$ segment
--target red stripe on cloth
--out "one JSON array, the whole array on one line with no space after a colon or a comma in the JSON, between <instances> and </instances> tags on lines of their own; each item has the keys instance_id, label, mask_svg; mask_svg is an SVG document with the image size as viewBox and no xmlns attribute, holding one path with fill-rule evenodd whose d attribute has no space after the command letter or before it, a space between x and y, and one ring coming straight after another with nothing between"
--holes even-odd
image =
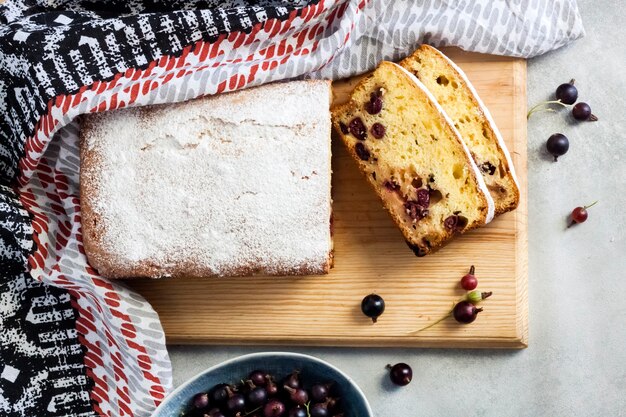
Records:
<instances>
[{"instance_id":1,"label":"red stripe on cloth","mask_svg":"<svg viewBox=\"0 0 626 417\"><path fill-rule=\"evenodd\" d=\"M290 12L289 16L284 22L283 27L279 34L283 35L292 27L292 23L294 19L298 16L298 11L296 10L292 10L294 11Z\"/></svg>"},{"instance_id":2,"label":"red stripe on cloth","mask_svg":"<svg viewBox=\"0 0 626 417\"><path fill-rule=\"evenodd\" d=\"M79 321L81 322L77 322L77 329L80 333L84 334L88 334L90 332L97 332L97 328L96 327L93 323L86 321Z\"/></svg>"},{"instance_id":3,"label":"red stripe on cloth","mask_svg":"<svg viewBox=\"0 0 626 417\"><path fill-rule=\"evenodd\" d=\"M120 331L121 331L122 335L130 339L132 339L136 338L136 333L128 331L128 330L122 328ZM107 304L112 305L111 303L111 300L107 300ZM143 368L144 367L141 362L140 364L139 362L139 366ZM118 305L113 305L119 307L119 303L115 303Z\"/></svg>"},{"instance_id":4,"label":"red stripe on cloth","mask_svg":"<svg viewBox=\"0 0 626 417\"><path fill-rule=\"evenodd\" d=\"M209 54L209 51L211 47L211 44L203 42L199 42L204 46L202 46L199 59L201 62L205 61Z\"/></svg>"},{"instance_id":5,"label":"red stripe on cloth","mask_svg":"<svg viewBox=\"0 0 626 417\"><path fill-rule=\"evenodd\" d=\"M67 112L71 106L71 96L64 96L63 100L62 109L63 113L67 113Z\"/></svg>"},{"instance_id":6,"label":"red stripe on cloth","mask_svg":"<svg viewBox=\"0 0 626 417\"><path fill-rule=\"evenodd\" d=\"M168 58L166 67L165 68L166 71L169 71L174 68L175 64L175 59L172 58Z\"/></svg>"},{"instance_id":7,"label":"red stripe on cloth","mask_svg":"<svg viewBox=\"0 0 626 417\"><path fill-rule=\"evenodd\" d=\"M252 27L251 31L244 41L244 45L250 45L256 38L257 33L261 30L262 26L262 24L261 23L257 23Z\"/></svg>"},{"instance_id":8,"label":"red stripe on cloth","mask_svg":"<svg viewBox=\"0 0 626 417\"><path fill-rule=\"evenodd\" d=\"M149 390L150 394L155 398L160 401L164 399L165 397L166 396L162 393L154 390Z\"/></svg>"},{"instance_id":9,"label":"red stripe on cloth","mask_svg":"<svg viewBox=\"0 0 626 417\"><path fill-rule=\"evenodd\" d=\"M108 282L104 281L103 279L97 278L94 277L93 280L94 284L103 288L105 288L109 290L113 290L114 289L112 285Z\"/></svg>"},{"instance_id":10,"label":"red stripe on cloth","mask_svg":"<svg viewBox=\"0 0 626 417\"><path fill-rule=\"evenodd\" d=\"M74 107L78 105L81 101L83 94L83 93L79 91L79 93L75 95L72 101L72 107Z\"/></svg>"},{"instance_id":11,"label":"red stripe on cloth","mask_svg":"<svg viewBox=\"0 0 626 417\"><path fill-rule=\"evenodd\" d=\"M92 354L88 351L85 354L84 361L88 368L95 369L98 367L103 367L104 363L99 356Z\"/></svg>"},{"instance_id":12,"label":"red stripe on cloth","mask_svg":"<svg viewBox=\"0 0 626 417\"><path fill-rule=\"evenodd\" d=\"M140 79L142 77L143 71L139 69L135 69L135 70L131 78L132 81L136 81Z\"/></svg>"},{"instance_id":13,"label":"red stripe on cloth","mask_svg":"<svg viewBox=\"0 0 626 417\"><path fill-rule=\"evenodd\" d=\"M118 405L122 412L119 417L129 416L133 416L132 412L128 406L127 404L121 403L118 399Z\"/></svg>"},{"instance_id":14,"label":"red stripe on cloth","mask_svg":"<svg viewBox=\"0 0 626 417\"><path fill-rule=\"evenodd\" d=\"M144 72L144 77L147 77L151 75L152 73L152 72L156 66L156 61L152 61L148 66Z\"/></svg>"},{"instance_id":15,"label":"red stripe on cloth","mask_svg":"<svg viewBox=\"0 0 626 417\"><path fill-rule=\"evenodd\" d=\"M101 82L96 91L97 94L101 94L105 91L107 90L108 84L105 82Z\"/></svg>"},{"instance_id":16,"label":"red stripe on cloth","mask_svg":"<svg viewBox=\"0 0 626 417\"><path fill-rule=\"evenodd\" d=\"M114 308L119 308L121 305L119 301L113 300L109 298L105 298L104 300L108 306Z\"/></svg>"},{"instance_id":17,"label":"red stripe on cloth","mask_svg":"<svg viewBox=\"0 0 626 417\"><path fill-rule=\"evenodd\" d=\"M130 322L130 320L131 320L129 316L119 311L114 308L111 308L110 311L113 316L118 318L124 321L126 321Z\"/></svg>"},{"instance_id":18,"label":"red stripe on cloth","mask_svg":"<svg viewBox=\"0 0 626 417\"><path fill-rule=\"evenodd\" d=\"M128 389L129 388L125 387L122 389L118 388L117 391L118 395L122 398L121 399L125 401L125 403L130 403L130 398L128 394Z\"/></svg>"},{"instance_id":19,"label":"red stripe on cloth","mask_svg":"<svg viewBox=\"0 0 626 417\"><path fill-rule=\"evenodd\" d=\"M98 344L93 344L88 341L84 336L80 335L79 334L79 339L82 345L88 348L88 350L93 357L96 361L101 361L101 359L99 359L103 356L103 352L101 349ZM83 322L82 320L81 325L85 325L84 320ZM90 324L91 327L94 324Z\"/></svg>"},{"instance_id":20,"label":"red stripe on cloth","mask_svg":"<svg viewBox=\"0 0 626 417\"><path fill-rule=\"evenodd\" d=\"M56 237L57 243L55 246L55 248L57 251L61 250L67 245L68 241L65 237L58 233L57 233L55 237Z\"/></svg>"},{"instance_id":21,"label":"red stripe on cloth","mask_svg":"<svg viewBox=\"0 0 626 417\"><path fill-rule=\"evenodd\" d=\"M153 375L150 373L146 371L144 371L143 374L143 376L147 379L156 383L158 383L158 378ZM153 385L152 389L155 389Z\"/></svg>"},{"instance_id":22,"label":"red stripe on cloth","mask_svg":"<svg viewBox=\"0 0 626 417\"><path fill-rule=\"evenodd\" d=\"M146 353L146 348L130 340L128 340L127 343L129 347L140 352L145 353Z\"/></svg>"}]
</instances>

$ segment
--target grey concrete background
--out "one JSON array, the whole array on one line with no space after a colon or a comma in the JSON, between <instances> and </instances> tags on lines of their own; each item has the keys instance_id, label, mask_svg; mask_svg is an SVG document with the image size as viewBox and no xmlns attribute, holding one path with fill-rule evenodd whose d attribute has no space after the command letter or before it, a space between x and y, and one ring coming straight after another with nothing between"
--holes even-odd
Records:
<instances>
[{"instance_id":1,"label":"grey concrete background","mask_svg":"<svg viewBox=\"0 0 626 417\"><path fill-rule=\"evenodd\" d=\"M312 354L335 364L354 378L368 397L376 416L386 417L421 416L500 416L605 417L626 416L626 75L626 3L622 0L578 0L588 36L569 46L530 61L528 65L528 106L550 97L559 84L575 77L581 100L589 103L600 121L595 123L576 123L563 112L558 114L544 113L532 117L528 126L529 184L529 258L530 346L524 351L472 350L298 348L281 347L277 349ZM205 368L241 354L276 349L263 347L169 347L176 386ZM408 387L396 389L387 382L386 364L401 361L412 364L415 379ZM555 164L544 150L546 138L558 131L570 138L570 151ZM585 224L565 230L565 217L574 207L595 201L599 200Z\"/></svg>"}]
</instances>

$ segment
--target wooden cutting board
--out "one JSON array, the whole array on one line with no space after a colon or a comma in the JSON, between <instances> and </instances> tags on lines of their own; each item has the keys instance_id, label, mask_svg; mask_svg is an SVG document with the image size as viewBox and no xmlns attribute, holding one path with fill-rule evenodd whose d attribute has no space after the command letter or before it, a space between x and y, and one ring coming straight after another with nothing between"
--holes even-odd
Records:
<instances>
[{"instance_id":1,"label":"wooden cutting board","mask_svg":"<svg viewBox=\"0 0 626 417\"><path fill-rule=\"evenodd\" d=\"M294 278L257 277L224 279L173 279L128 281L130 285L150 301L160 316L168 343L357 346L513 348L527 347L528 317L527 294L527 219L526 64L524 60L467 53L454 49L445 52L465 70L494 117L509 147L522 187L521 203L517 210L499 217L486 227L463 235L435 254L416 259L373 191L366 183L338 139L333 141L333 188L335 223L335 265L329 275ZM473 324L461 325L450 318L425 331L414 334L409 333L423 327L447 314L453 303L464 296L458 282L473 263L476 267L480 290L493 292L493 296L482 303L484 310ZM376 325L360 313L360 302L364 296L373 292L380 294L386 301L386 311ZM335 100L344 100L355 80L334 83Z\"/></svg>"}]
</instances>

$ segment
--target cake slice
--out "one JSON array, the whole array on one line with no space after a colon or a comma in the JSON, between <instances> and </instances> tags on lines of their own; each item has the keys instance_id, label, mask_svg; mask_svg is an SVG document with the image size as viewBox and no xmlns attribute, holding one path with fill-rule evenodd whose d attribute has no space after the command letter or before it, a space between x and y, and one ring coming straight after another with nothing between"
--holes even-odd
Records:
<instances>
[{"instance_id":1,"label":"cake slice","mask_svg":"<svg viewBox=\"0 0 626 417\"><path fill-rule=\"evenodd\" d=\"M331 215L330 81L296 81L268 85L176 104L124 109L86 116L81 128L80 188L83 243L89 263L107 278L236 276L257 274L280 275L327 274L332 262Z\"/></svg>"},{"instance_id":2,"label":"cake slice","mask_svg":"<svg viewBox=\"0 0 626 417\"><path fill-rule=\"evenodd\" d=\"M382 62L374 72L362 79L351 94L349 101L332 109L333 125L362 171L403 233L406 240L417 256L423 256L439 248L457 233L462 233L489 222L493 216L493 203L484 182L465 145L449 119L426 88L413 76L401 67L391 62Z\"/></svg>"},{"instance_id":3,"label":"cake slice","mask_svg":"<svg viewBox=\"0 0 626 417\"><path fill-rule=\"evenodd\" d=\"M502 137L486 107L462 70L442 53L429 45L422 45L413 54L404 60L400 64L418 78L435 97L444 110L452 120L467 145L474 160L480 171L494 201L496 215L515 209L519 202L520 194L512 160Z\"/></svg>"}]
</instances>

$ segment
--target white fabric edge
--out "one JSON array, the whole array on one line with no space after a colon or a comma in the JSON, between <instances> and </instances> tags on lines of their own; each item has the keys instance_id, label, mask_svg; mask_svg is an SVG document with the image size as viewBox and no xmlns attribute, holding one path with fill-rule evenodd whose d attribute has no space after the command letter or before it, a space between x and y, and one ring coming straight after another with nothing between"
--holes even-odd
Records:
<instances>
[{"instance_id":1,"label":"white fabric edge","mask_svg":"<svg viewBox=\"0 0 626 417\"><path fill-rule=\"evenodd\" d=\"M443 117L452 129L458 140L461 144L467 156L470 166L473 170L477 179L479 188L485 196L488 206L488 212L485 220L485 224L489 223L493 220L495 212L495 204L492 198L481 174L469 151L469 150L458 130L456 129L452 120L443 109L431 92L414 75L398 64L390 62L405 73L415 84L419 89L423 91L432 102Z\"/></svg>"}]
</instances>

